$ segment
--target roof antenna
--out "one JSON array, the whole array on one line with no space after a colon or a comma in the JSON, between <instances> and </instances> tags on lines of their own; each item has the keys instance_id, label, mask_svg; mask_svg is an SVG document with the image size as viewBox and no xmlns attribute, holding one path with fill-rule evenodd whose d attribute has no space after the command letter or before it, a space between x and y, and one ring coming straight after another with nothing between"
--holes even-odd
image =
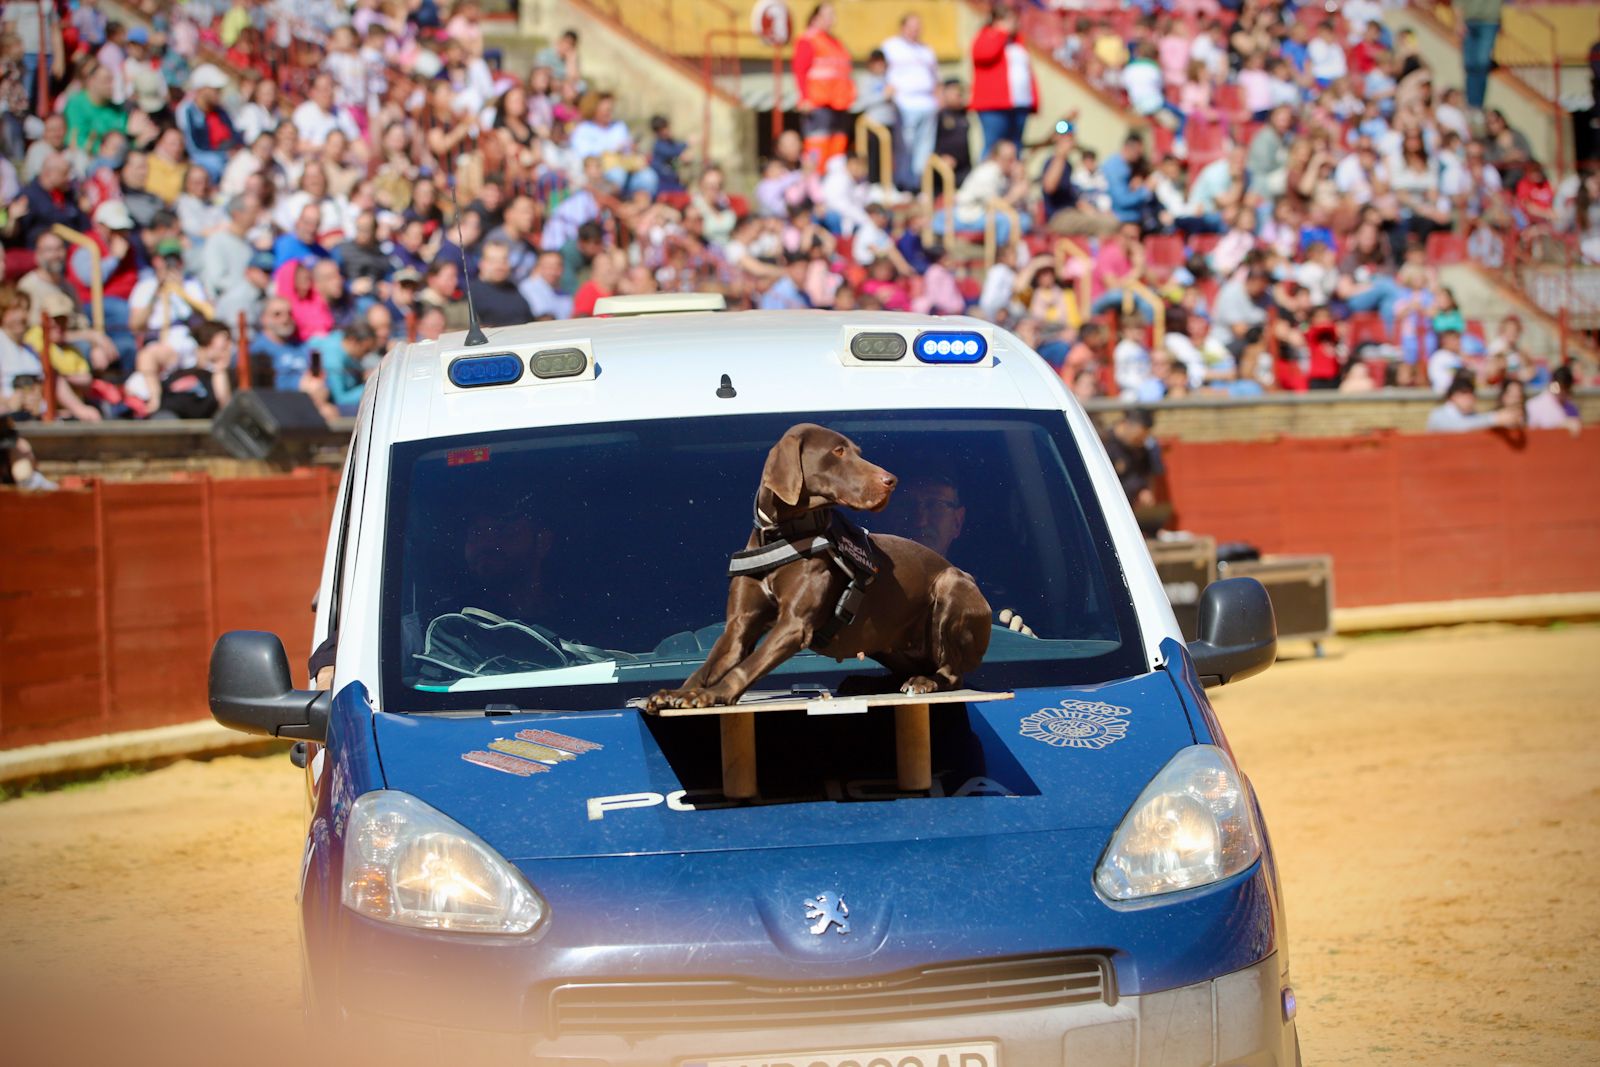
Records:
<instances>
[{"instance_id":1,"label":"roof antenna","mask_svg":"<svg viewBox=\"0 0 1600 1067\"><path fill-rule=\"evenodd\" d=\"M464 290L469 312L469 328L464 343L468 347L488 345L489 340L483 331L475 309L470 288L472 280L468 267L464 244L461 214L455 195L455 185L453 179L448 184L450 192L452 209L457 223L458 237L458 252L460 256Z\"/></svg>"}]
</instances>

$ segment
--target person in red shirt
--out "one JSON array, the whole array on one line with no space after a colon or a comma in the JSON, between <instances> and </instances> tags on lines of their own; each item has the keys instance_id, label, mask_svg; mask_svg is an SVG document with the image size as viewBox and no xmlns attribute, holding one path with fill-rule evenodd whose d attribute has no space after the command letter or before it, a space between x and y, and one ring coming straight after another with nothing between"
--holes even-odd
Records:
<instances>
[{"instance_id":1,"label":"person in red shirt","mask_svg":"<svg viewBox=\"0 0 1600 1067\"><path fill-rule=\"evenodd\" d=\"M817 173L823 173L830 158L843 154L849 142L846 132L850 121L850 105L856 102L856 85L849 52L833 33L834 13L832 4L822 3L813 8L804 31L794 43L794 82L800 96L801 127L805 137L805 152L817 161Z\"/></svg>"},{"instance_id":2,"label":"person in red shirt","mask_svg":"<svg viewBox=\"0 0 1600 1067\"><path fill-rule=\"evenodd\" d=\"M1537 161L1529 161L1514 191L1514 198L1517 206L1526 217L1529 225L1549 224L1554 221L1553 199L1554 191L1542 167Z\"/></svg>"},{"instance_id":3,"label":"person in red shirt","mask_svg":"<svg viewBox=\"0 0 1600 1067\"><path fill-rule=\"evenodd\" d=\"M1373 21L1367 24L1362 39L1348 51L1349 68L1353 74L1363 77L1377 67L1387 56L1389 51L1383 42L1381 22Z\"/></svg>"},{"instance_id":4,"label":"person in red shirt","mask_svg":"<svg viewBox=\"0 0 1600 1067\"><path fill-rule=\"evenodd\" d=\"M622 265L619 254L602 250L596 254L592 262L590 278L579 286L574 296L573 307L573 317L588 317L593 315L596 302L600 298L615 295L621 276Z\"/></svg>"},{"instance_id":5,"label":"person in red shirt","mask_svg":"<svg viewBox=\"0 0 1600 1067\"><path fill-rule=\"evenodd\" d=\"M987 159L993 145L999 140L1011 140L1021 151L1024 126L1029 115L1037 110L1039 94L1028 51L1022 39L1016 11L1005 3L994 3L988 24L975 36L972 47L973 83L970 106L977 113L983 136L983 157Z\"/></svg>"},{"instance_id":6,"label":"person in red shirt","mask_svg":"<svg viewBox=\"0 0 1600 1067\"><path fill-rule=\"evenodd\" d=\"M1309 389L1337 389L1340 383L1342 364L1339 336L1330 308L1324 305L1313 310L1309 327L1306 331L1308 358L1307 376Z\"/></svg>"}]
</instances>

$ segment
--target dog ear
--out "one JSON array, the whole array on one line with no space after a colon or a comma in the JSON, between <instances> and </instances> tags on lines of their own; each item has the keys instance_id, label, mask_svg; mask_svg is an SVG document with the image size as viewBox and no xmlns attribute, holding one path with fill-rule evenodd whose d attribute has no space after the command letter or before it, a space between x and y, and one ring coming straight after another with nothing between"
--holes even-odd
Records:
<instances>
[{"instance_id":1,"label":"dog ear","mask_svg":"<svg viewBox=\"0 0 1600 1067\"><path fill-rule=\"evenodd\" d=\"M769 452L762 474L762 484L771 490L785 504L792 506L798 503L804 488L804 477L801 462L804 439L804 427L793 427L782 436Z\"/></svg>"}]
</instances>

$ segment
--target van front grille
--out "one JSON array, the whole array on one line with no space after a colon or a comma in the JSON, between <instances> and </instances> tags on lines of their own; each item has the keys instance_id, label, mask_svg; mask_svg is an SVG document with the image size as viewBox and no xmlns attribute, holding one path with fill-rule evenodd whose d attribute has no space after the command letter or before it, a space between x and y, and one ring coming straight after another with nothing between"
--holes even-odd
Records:
<instances>
[{"instance_id":1,"label":"van front grille","mask_svg":"<svg viewBox=\"0 0 1600 1067\"><path fill-rule=\"evenodd\" d=\"M957 1014L1045 1008L1092 1003L1116 1003L1112 968L1105 957L1046 955L940 964L887 975L818 982L662 979L621 982L574 982L555 986L550 995L550 1018L557 1034L637 1035L894 1021Z\"/></svg>"}]
</instances>

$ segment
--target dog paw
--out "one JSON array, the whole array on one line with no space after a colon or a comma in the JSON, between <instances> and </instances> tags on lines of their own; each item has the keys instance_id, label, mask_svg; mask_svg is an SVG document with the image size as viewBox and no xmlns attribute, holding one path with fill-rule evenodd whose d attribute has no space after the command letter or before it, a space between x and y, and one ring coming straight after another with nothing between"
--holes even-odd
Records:
<instances>
[{"instance_id":1,"label":"dog paw","mask_svg":"<svg viewBox=\"0 0 1600 1067\"><path fill-rule=\"evenodd\" d=\"M920 695L934 692L938 690L939 686L935 680L924 676L918 676L908 679L901 687L901 693L909 695Z\"/></svg>"},{"instance_id":2,"label":"dog paw","mask_svg":"<svg viewBox=\"0 0 1600 1067\"><path fill-rule=\"evenodd\" d=\"M648 712L657 712L666 708L674 707L672 700L676 694L670 690L659 690L646 698L643 705L644 710Z\"/></svg>"}]
</instances>

